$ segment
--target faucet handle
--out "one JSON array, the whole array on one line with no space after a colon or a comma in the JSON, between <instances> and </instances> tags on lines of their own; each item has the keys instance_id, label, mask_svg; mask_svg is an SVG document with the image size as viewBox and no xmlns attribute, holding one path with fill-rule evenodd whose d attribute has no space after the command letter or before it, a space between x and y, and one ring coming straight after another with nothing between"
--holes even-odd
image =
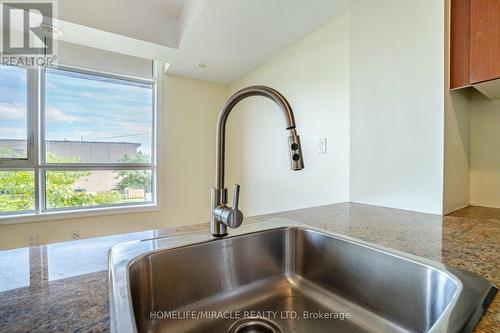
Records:
<instances>
[{"instance_id":1,"label":"faucet handle","mask_svg":"<svg viewBox=\"0 0 500 333\"><path fill-rule=\"evenodd\" d=\"M232 208L236 210L238 210L239 202L240 186L239 184L235 184L234 186L233 193L233 201Z\"/></svg>"},{"instance_id":2,"label":"faucet handle","mask_svg":"<svg viewBox=\"0 0 500 333\"><path fill-rule=\"evenodd\" d=\"M224 204L217 207L213 209L213 215L216 220L222 223L231 228L238 228L242 223L244 218L242 212L238 209L239 203L239 199L240 185L236 184L233 191L233 207L229 207ZM226 191L224 188L224 192Z\"/></svg>"},{"instance_id":3,"label":"faucet handle","mask_svg":"<svg viewBox=\"0 0 500 333\"><path fill-rule=\"evenodd\" d=\"M242 224L243 220L243 215L239 208L239 203L240 185L235 183L233 191L233 204L231 208L226 208L225 213L223 216L223 222L228 226L232 228L238 228Z\"/></svg>"}]
</instances>

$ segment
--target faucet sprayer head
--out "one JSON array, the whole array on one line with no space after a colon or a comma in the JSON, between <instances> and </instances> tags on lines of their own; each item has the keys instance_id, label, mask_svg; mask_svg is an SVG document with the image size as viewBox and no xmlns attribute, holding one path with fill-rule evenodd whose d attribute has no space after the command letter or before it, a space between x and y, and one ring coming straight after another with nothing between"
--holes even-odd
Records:
<instances>
[{"instance_id":1,"label":"faucet sprayer head","mask_svg":"<svg viewBox=\"0 0 500 333\"><path fill-rule=\"evenodd\" d=\"M291 165L291 169L294 171L298 171L304 169L304 165L302 153L300 140L300 136L298 135L297 134L295 129L291 129L292 134L289 138L289 146Z\"/></svg>"}]
</instances>

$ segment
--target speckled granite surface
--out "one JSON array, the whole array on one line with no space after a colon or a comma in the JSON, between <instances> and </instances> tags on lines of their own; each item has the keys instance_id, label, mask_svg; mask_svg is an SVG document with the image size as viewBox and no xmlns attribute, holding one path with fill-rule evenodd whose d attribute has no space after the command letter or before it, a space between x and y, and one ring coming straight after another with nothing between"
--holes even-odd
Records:
<instances>
[{"instance_id":1,"label":"speckled granite surface","mask_svg":"<svg viewBox=\"0 0 500 333\"><path fill-rule=\"evenodd\" d=\"M115 244L130 240L150 238L182 232L207 229L207 224L174 229L144 232L5 251L0 251L0 332L109 332L109 311L107 261L107 251ZM324 228L328 230L428 258L480 274L498 286L500 285L500 209L467 208L445 217L356 204L339 204L286 212L259 217L247 218L246 223L261 221L274 217L282 217ZM474 332L495 333L500 331L500 297L498 295Z\"/></svg>"}]
</instances>

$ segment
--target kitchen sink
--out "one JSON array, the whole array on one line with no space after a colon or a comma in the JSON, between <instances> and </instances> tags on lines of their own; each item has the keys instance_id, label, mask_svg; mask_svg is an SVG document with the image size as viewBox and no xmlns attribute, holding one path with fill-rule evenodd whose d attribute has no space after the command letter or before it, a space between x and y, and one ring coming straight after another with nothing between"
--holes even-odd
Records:
<instances>
[{"instance_id":1,"label":"kitchen sink","mask_svg":"<svg viewBox=\"0 0 500 333\"><path fill-rule=\"evenodd\" d=\"M112 248L110 255L110 285L112 330L116 332L149 332L280 333L363 332L471 332L496 293L496 288L486 280L476 275L421 258L286 220L245 225L223 239L211 239L206 231L122 244Z\"/></svg>"}]
</instances>

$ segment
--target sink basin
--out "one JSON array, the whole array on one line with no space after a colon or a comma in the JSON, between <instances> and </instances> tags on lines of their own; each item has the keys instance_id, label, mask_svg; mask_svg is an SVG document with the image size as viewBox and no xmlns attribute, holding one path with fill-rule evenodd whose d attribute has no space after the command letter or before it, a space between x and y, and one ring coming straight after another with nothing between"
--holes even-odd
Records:
<instances>
[{"instance_id":1,"label":"sink basin","mask_svg":"<svg viewBox=\"0 0 500 333\"><path fill-rule=\"evenodd\" d=\"M486 280L476 275L424 259L288 221L243 226L229 237L212 241L205 232L193 233L118 245L110 252L110 279L112 330L116 332L205 332L223 333L292 332L471 332L496 293L496 288Z\"/></svg>"}]
</instances>

